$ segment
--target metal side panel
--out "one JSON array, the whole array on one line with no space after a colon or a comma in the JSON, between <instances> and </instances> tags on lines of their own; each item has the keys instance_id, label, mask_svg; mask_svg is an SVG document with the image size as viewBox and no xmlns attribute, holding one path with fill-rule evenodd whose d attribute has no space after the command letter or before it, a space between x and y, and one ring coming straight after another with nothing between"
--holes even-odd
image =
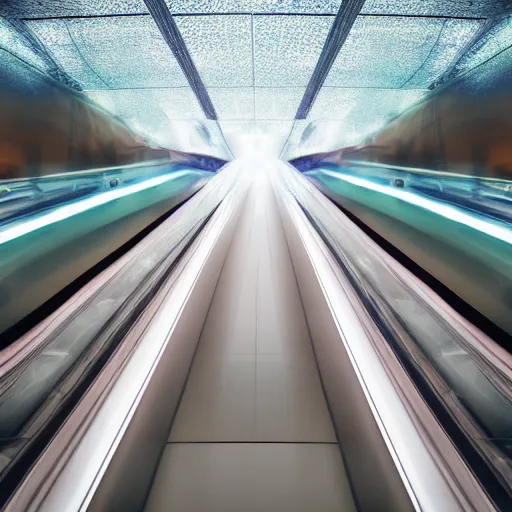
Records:
<instances>
[{"instance_id":1,"label":"metal side panel","mask_svg":"<svg viewBox=\"0 0 512 512\"><path fill-rule=\"evenodd\" d=\"M344 346L340 339L340 333L332 314L320 282L298 231L289 212L284 207L281 211L286 234L316 355L331 412L358 508L366 512L374 511L378 512L413 511L414 507L407 492L363 390Z\"/></svg>"}]
</instances>

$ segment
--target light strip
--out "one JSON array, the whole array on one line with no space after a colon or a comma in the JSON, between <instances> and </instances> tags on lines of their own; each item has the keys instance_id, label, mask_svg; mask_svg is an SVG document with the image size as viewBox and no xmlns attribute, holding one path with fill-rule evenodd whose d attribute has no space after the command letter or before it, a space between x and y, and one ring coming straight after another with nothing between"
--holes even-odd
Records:
<instances>
[{"instance_id":1,"label":"light strip","mask_svg":"<svg viewBox=\"0 0 512 512\"><path fill-rule=\"evenodd\" d=\"M457 208L449 205L445 205L413 193L374 183L365 179L360 178L344 174L322 169L321 172L330 176L341 179L352 184L394 197L419 207L433 212L446 218L459 223L464 224L474 229L512 245L512 230L482 219L464 212Z\"/></svg>"},{"instance_id":2,"label":"light strip","mask_svg":"<svg viewBox=\"0 0 512 512\"><path fill-rule=\"evenodd\" d=\"M49 213L40 216L17 224L0 232L0 245L52 224L115 200L162 184L187 174L187 171L183 170L150 179L143 182L121 188L98 194L94 196L74 203L59 207Z\"/></svg>"}]
</instances>

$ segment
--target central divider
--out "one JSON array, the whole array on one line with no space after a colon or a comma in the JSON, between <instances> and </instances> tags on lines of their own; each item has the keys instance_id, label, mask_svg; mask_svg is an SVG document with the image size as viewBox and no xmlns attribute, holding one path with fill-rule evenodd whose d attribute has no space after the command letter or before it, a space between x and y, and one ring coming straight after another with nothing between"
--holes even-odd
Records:
<instances>
[{"instance_id":1,"label":"central divider","mask_svg":"<svg viewBox=\"0 0 512 512\"><path fill-rule=\"evenodd\" d=\"M169 232L177 231L185 234L190 227L190 222L213 203L216 210L183 257L178 261L166 283L159 289L151 302L125 335L118 347L7 504L7 510L140 510L143 505L181 394L192 358L247 190L244 170L237 162L228 165L189 201L143 241L76 295L58 311L11 348L18 350L19 354L32 349L39 337L77 314L84 303L95 299L101 289L109 284L133 260L145 267L154 257L150 248L168 240L170 253L174 248ZM93 316L90 325L95 326Z\"/></svg>"},{"instance_id":2,"label":"central divider","mask_svg":"<svg viewBox=\"0 0 512 512\"><path fill-rule=\"evenodd\" d=\"M178 512L278 511L282 512L337 511L355 512L355 506L321 385L297 284L271 182L271 173L278 171L275 163L259 162L253 166L250 190L219 280L200 339L187 384L159 468L146 510L152 512L167 510Z\"/></svg>"}]
</instances>

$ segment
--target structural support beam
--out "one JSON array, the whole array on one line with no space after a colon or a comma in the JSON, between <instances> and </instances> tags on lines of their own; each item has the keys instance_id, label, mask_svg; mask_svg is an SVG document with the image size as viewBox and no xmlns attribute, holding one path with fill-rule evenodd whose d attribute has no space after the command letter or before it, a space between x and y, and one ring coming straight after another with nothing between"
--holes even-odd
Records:
<instances>
[{"instance_id":1,"label":"structural support beam","mask_svg":"<svg viewBox=\"0 0 512 512\"><path fill-rule=\"evenodd\" d=\"M315 100L333 64L351 29L364 4L365 0L343 0L327 37L322 51L296 114L295 119L306 119Z\"/></svg>"},{"instance_id":2,"label":"structural support beam","mask_svg":"<svg viewBox=\"0 0 512 512\"><path fill-rule=\"evenodd\" d=\"M208 119L217 120L217 115L215 109L204 84L190 55L180 32L164 0L144 0L149 11L167 44L173 53L185 75L201 106L207 118Z\"/></svg>"}]
</instances>

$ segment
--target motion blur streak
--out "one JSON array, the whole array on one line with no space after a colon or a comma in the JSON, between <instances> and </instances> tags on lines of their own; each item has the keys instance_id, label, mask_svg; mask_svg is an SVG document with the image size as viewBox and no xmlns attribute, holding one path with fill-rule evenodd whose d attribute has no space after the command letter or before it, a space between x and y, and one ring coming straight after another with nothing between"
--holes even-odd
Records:
<instances>
[{"instance_id":1,"label":"motion blur streak","mask_svg":"<svg viewBox=\"0 0 512 512\"><path fill-rule=\"evenodd\" d=\"M312 512L493 512L512 510L512 0L0 0L0 509L10 512L141 512Z\"/></svg>"}]
</instances>

